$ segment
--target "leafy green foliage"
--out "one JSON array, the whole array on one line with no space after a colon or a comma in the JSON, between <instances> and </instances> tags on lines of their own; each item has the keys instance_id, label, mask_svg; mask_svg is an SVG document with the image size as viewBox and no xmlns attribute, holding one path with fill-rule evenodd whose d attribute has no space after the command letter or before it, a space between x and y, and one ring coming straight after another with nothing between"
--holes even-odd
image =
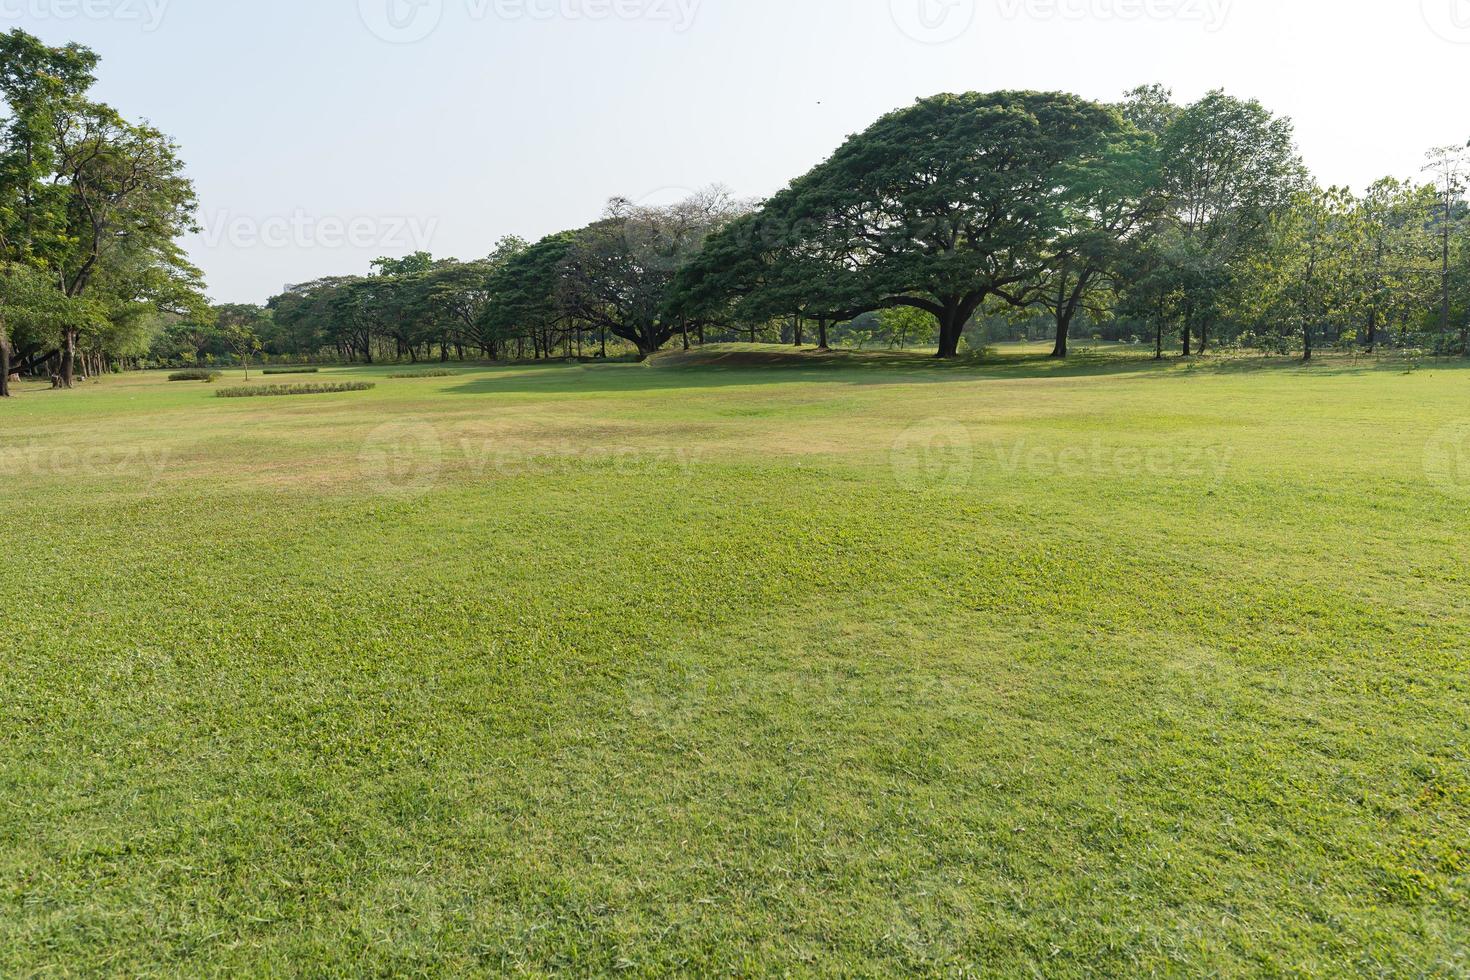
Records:
<instances>
[{"instance_id":1,"label":"leafy green foliage","mask_svg":"<svg viewBox=\"0 0 1470 980\"><path fill-rule=\"evenodd\" d=\"M487 334L504 343L516 337L532 336L538 351L555 345L555 333L563 323L564 314L559 301L562 267L576 240L574 233L564 232L549 236L508 256L491 277L489 284L490 297L478 320Z\"/></svg>"},{"instance_id":2,"label":"leafy green foliage","mask_svg":"<svg viewBox=\"0 0 1470 980\"><path fill-rule=\"evenodd\" d=\"M1020 291L1047 267L1050 248L1076 204L1068 177L1082 158L1099 152L1125 128L1113 110L1061 93L1001 92L936 96L884 117L766 205L761 215L738 232L756 254L738 266L749 281L777 291L788 311L798 309L790 293L809 278L822 293L826 313L842 320L864 311L902 304L926 311L939 322L941 357L955 356L964 326L989 298L1021 304Z\"/></svg>"},{"instance_id":3,"label":"leafy green foliage","mask_svg":"<svg viewBox=\"0 0 1470 980\"><path fill-rule=\"evenodd\" d=\"M213 383L219 380L222 376L221 372L203 369L190 369L169 374L168 378L169 382L192 382L196 381L208 383Z\"/></svg>"},{"instance_id":4,"label":"leafy green foliage","mask_svg":"<svg viewBox=\"0 0 1470 980\"><path fill-rule=\"evenodd\" d=\"M114 109L88 98L98 60L96 54L76 44L52 49L18 28L0 36L0 91L8 111L0 132L0 261L37 269L66 304L49 331L39 331L16 347L19 358L30 363L59 354L61 384L70 388L78 353L121 355L141 353L160 313L196 313L204 308L201 273L186 258L177 238L194 227L195 197L174 143L157 128L124 120Z\"/></svg>"}]
</instances>

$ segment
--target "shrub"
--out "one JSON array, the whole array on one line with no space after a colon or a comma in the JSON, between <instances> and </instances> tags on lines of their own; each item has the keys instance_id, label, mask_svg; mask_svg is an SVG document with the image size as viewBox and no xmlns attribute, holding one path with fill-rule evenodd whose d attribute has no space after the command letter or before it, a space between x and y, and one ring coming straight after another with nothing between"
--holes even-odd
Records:
<instances>
[{"instance_id":1,"label":"shrub","mask_svg":"<svg viewBox=\"0 0 1470 980\"><path fill-rule=\"evenodd\" d=\"M369 390L375 387L373 383L357 382L304 384L292 385L269 385L246 387L221 388L216 394L219 398L270 397L323 394Z\"/></svg>"},{"instance_id":2,"label":"shrub","mask_svg":"<svg viewBox=\"0 0 1470 980\"><path fill-rule=\"evenodd\" d=\"M170 374L168 378L169 382L178 382L199 381L207 383L213 383L219 380L221 376L220 372L204 369L191 369Z\"/></svg>"},{"instance_id":3,"label":"shrub","mask_svg":"<svg viewBox=\"0 0 1470 980\"><path fill-rule=\"evenodd\" d=\"M1420 369L1429 352L1422 348L1411 347L1394 349L1379 362L1390 367L1402 369L1404 374L1411 374Z\"/></svg>"},{"instance_id":4,"label":"shrub","mask_svg":"<svg viewBox=\"0 0 1470 980\"><path fill-rule=\"evenodd\" d=\"M451 377L455 375L455 371L437 370L412 373L389 375L390 379L406 380Z\"/></svg>"},{"instance_id":5,"label":"shrub","mask_svg":"<svg viewBox=\"0 0 1470 980\"><path fill-rule=\"evenodd\" d=\"M1296 349L1296 338L1290 335L1278 333L1257 334L1253 331L1247 331L1238 338L1238 342L1241 347L1257 350L1267 355L1286 356L1294 353Z\"/></svg>"},{"instance_id":6,"label":"shrub","mask_svg":"<svg viewBox=\"0 0 1470 980\"><path fill-rule=\"evenodd\" d=\"M288 375L309 375L318 374L320 369L315 367L311 367L293 368L286 367L282 368L270 368L264 369L263 374L267 376Z\"/></svg>"}]
</instances>

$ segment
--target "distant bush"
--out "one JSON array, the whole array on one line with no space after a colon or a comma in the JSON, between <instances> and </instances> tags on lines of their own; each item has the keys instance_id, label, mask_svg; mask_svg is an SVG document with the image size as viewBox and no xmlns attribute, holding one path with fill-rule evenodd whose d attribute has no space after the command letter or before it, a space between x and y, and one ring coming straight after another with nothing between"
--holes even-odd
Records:
<instances>
[{"instance_id":1,"label":"distant bush","mask_svg":"<svg viewBox=\"0 0 1470 980\"><path fill-rule=\"evenodd\" d=\"M438 370L436 371L427 371L414 373L396 374L388 376L391 379L408 380L450 377L454 376L456 372L444 370Z\"/></svg>"},{"instance_id":2,"label":"distant bush","mask_svg":"<svg viewBox=\"0 0 1470 980\"><path fill-rule=\"evenodd\" d=\"M1424 361L1430 352L1422 348L1409 347L1391 350L1382 358L1380 363L1392 368L1401 369L1406 374L1414 373L1422 367Z\"/></svg>"},{"instance_id":3,"label":"distant bush","mask_svg":"<svg viewBox=\"0 0 1470 980\"><path fill-rule=\"evenodd\" d=\"M267 376L292 375L311 375L318 374L320 369L315 367L305 368L270 368L264 369L263 374Z\"/></svg>"},{"instance_id":4,"label":"distant bush","mask_svg":"<svg viewBox=\"0 0 1470 980\"><path fill-rule=\"evenodd\" d=\"M216 392L218 398L271 397L322 394L371 390L376 386L372 383L358 382L336 383L305 384L293 385L272 385L226 388Z\"/></svg>"},{"instance_id":5,"label":"distant bush","mask_svg":"<svg viewBox=\"0 0 1470 980\"><path fill-rule=\"evenodd\" d=\"M220 372L204 369L191 369L170 374L168 378L169 382L183 382L198 381L208 383L215 383L222 376Z\"/></svg>"},{"instance_id":6,"label":"distant bush","mask_svg":"<svg viewBox=\"0 0 1470 980\"><path fill-rule=\"evenodd\" d=\"M1253 331L1247 331L1238 337L1238 343L1241 348L1256 350L1268 355L1285 356L1292 354L1298 349L1295 336L1278 333L1270 333L1258 334Z\"/></svg>"}]
</instances>

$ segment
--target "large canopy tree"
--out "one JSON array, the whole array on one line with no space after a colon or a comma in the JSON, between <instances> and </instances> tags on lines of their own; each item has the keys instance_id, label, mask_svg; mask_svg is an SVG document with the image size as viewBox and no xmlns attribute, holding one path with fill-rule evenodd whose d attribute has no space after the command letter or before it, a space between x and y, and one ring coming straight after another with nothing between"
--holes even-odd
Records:
<instances>
[{"instance_id":1,"label":"large canopy tree","mask_svg":"<svg viewBox=\"0 0 1470 980\"><path fill-rule=\"evenodd\" d=\"M495 333L486 329L486 314L493 297L492 284L499 270L529 247L520 237L508 236L500 240L489 257L471 262L447 261L439 264L427 274L423 286L425 299L436 312L438 319L449 327L456 339L456 343L473 345L493 360L499 357L499 341Z\"/></svg>"},{"instance_id":2,"label":"large canopy tree","mask_svg":"<svg viewBox=\"0 0 1470 980\"><path fill-rule=\"evenodd\" d=\"M560 267L559 304L568 315L632 343L645 358L662 348L673 336L694 326L689 311L680 307L676 283L680 270L697 256L709 237L742 214L743 207L721 188L711 188L669 207L638 206L624 199L613 199L604 219L577 234Z\"/></svg>"},{"instance_id":3,"label":"large canopy tree","mask_svg":"<svg viewBox=\"0 0 1470 980\"><path fill-rule=\"evenodd\" d=\"M98 57L82 47L50 48L19 29L0 37L0 92L9 111L0 139L0 259L28 264L44 271L54 288L69 300L96 297L93 307L132 317L135 304L156 303L164 308L202 304L200 274L186 259L176 240L194 227L195 195L171 140L152 127L129 123L110 107L87 99ZM71 387L84 318L68 317L62 322L54 349L37 352L26 359L25 367L60 352L60 384Z\"/></svg>"},{"instance_id":4,"label":"large canopy tree","mask_svg":"<svg viewBox=\"0 0 1470 980\"><path fill-rule=\"evenodd\" d=\"M873 308L872 296L864 291L861 277L831 236L808 232L808 219L799 219L793 189L776 194L759 212L743 215L711 236L700 253L682 268L673 285L670 302L690 318L729 327L754 327L788 315L796 320L798 343L803 320L818 322L820 350L828 348L828 324L852 318Z\"/></svg>"},{"instance_id":5,"label":"large canopy tree","mask_svg":"<svg viewBox=\"0 0 1470 980\"><path fill-rule=\"evenodd\" d=\"M1121 273L1128 263L1130 243L1146 233L1163 208L1161 157L1154 136L1131 129L1093 155L1077 159L1066 168L1062 178L1068 190L1064 218L1051 247L1050 259L1030 285L1034 303L1047 311L1054 320L1057 333L1052 357L1067 357L1072 324L1083 310L1099 317L1113 296Z\"/></svg>"},{"instance_id":6,"label":"large canopy tree","mask_svg":"<svg viewBox=\"0 0 1470 980\"><path fill-rule=\"evenodd\" d=\"M489 284L489 297L479 319L481 333L493 346L532 337L538 354L550 344L550 336L566 318L558 298L561 285L563 264L576 243L576 232L561 232L549 236L508 256L494 271Z\"/></svg>"},{"instance_id":7,"label":"large canopy tree","mask_svg":"<svg viewBox=\"0 0 1470 980\"><path fill-rule=\"evenodd\" d=\"M79 328L96 325L100 317L98 311L84 301L69 299L56 290L45 274L33 266L20 263L0 263L0 397L10 397L10 380L15 358L55 344L63 329L69 326Z\"/></svg>"},{"instance_id":8,"label":"large canopy tree","mask_svg":"<svg viewBox=\"0 0 1470 980\"><path fill-rule=\"evenodd\" d=\"M1372 184L1356 204L1361 230L1359 253L1354 257L1363 278L1363 301L1360 308L1363 346L1372 352L1386 328L1396 327L1401 335L1418 312L1430 306L1438 284L1436 242L1427 233L1437 201L1434 188L1386 177Z\"/></svg>"},{"instance_id":9,"label":"large canopy tree","mask_svg":"<svg viewBox=\"0 0 1470 980\"><path fill-rule=\"evenodd\" d=\"M1256 257L1257 272L1251 278L1250 293L1265 315L1259 318L1275 325L1277 331L1294 333L1300 338L1304 360L1312 360L1317 340L1337 312L1350 321L1366 300L1365 265L1355 260L1363 252L1364 225L1355 197L1346 189L1313 187L1298 192L1272 219L1270 246Z\"/></svg>"},{"instance_id":10,"label":"large canopy tree","mask_svg":"<svg viewBox=\"0 0 1470 980\"><path fill-rule=\"evenodd\" d=\"M1163 137L1164 183L1172 218L1179 230L1177 247L1173 252L1177 275L1186 294L1181 327L1184 355L1190 355L1192 339L1197 332L1201 353L1208 347L1210 326L1219 318L1253 255L1268 243L1274 216L1290 206L1296 195L1307 187L1307 172L1295 149L1293 124L1288 119L1275 117L1260 102L1239 100L1216 90L1176 114L1169 123Z\"/></svg>"},{"instance_id":11,"label":"large canopy tree","mask_svg":"<svg viewBox=\"0 0 1470 980\"><path fill-rule=\"evenodd\" d=\"M771 248L834 264L834 272L821 280L841 284L841 302L826 301L854 312L909 305L932 314L939 323L939 357L955 357L965 325L988 299L1022 305L1024 288L1041 274L1078 206L1066 178L1080 160L1099 154L1125 130L1117 111L1066 93L997 92L936 96L885 116L768 204L762 226L784 230L784 238Z\"/></svg>"}]
</instances>

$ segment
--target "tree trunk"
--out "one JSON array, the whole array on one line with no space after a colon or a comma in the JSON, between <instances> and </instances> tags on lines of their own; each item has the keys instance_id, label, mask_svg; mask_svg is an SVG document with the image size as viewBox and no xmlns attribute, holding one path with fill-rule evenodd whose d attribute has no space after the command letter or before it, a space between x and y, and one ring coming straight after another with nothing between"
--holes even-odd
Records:
<instances>
[{"instance_id":1,"label":"tree trunk","mask_svg":"<svg viewBox=\"0 0 1470 980\"><path fill-rule=\"evenodd\" d=\"M1164 354L1164 333L1165 327L1164 304L1161 300L1158 306L1156 317L1156 352L1155 361L1162 361Z\"/></svg>"},{"instance_id":2,"label":"tree trunk","mask_svg":"<svg viewBox=\"0 0 1470 980\"><path fill-rule=\"evenodd\" d=\"M1445 209L1443 237L1443 264L1441 330L1442 337L1447 336L1450 328L1451 312L1451 298L1450 275L1451 241L1450 221L1452 210L1452 205L1447 192L1447 199Z\"/></svg>"},{"instance_id":3,"label":"tree trunk","mask_svg":"<svg viewBox=\"0 0 1470 980\"><path fill-rule=\"evenodd\" d=\"M1058 359L1067 359L1069 352L1069 341L1071 325L1075 312L1066 312L1057 314L1056 323L1056 339L1054 349L1050 357Z\"/></svg>"},{"instance_id":4,"label":"tree trunk","mask_svg":"<svg viewBox=\"0 0 1470 980\"><path fill-rule=\"evenodd\" d=\"M607 329L604 327L600 329L600 355L603 360L606 360L608 356L607 347Z\"/></svg>"},{"instance_id":5,"label":"tree trunk","mask_svg":"<svg viewBox=\"0 0 1470 980\"><path fill-rule=\"evenodd\" d=\"M804 346L804 336L803 321L802 316L798 315L793 318L794 346L799 348Z\"/></svg>"},{"instance_id":6,"label":"tree trunk","mask_svg":"<svg viewBox=\"0 0 1470 980\"><path fill-rule=\"evenodd\" d=\"M74 383L77 335L75 329L65 329L63 333L63 347L60 371L61 387L68 389L72 388Z\"/></svg>"},{"instance_id":7,"label":"tree trunk","mask_svg":"<svg viewBox=\"0 0 1470 980\"><path fill-rule=\"evenodd\" d=\"M9 380L11 368L11 346L4 328L0 325L0 398L8 398L11 394L9 384Z\"/></svg>"},{"instance_id":8,"label":"tree trunk","mask_svg":"<svg viewBox=\"0 0 1470 980\"><path fill-rule=\"evenodd\" d=\"M1313 330L1310 324L1306 324L1303 329L1304 349L1304 353L1303 362L1310 362L1313 357Z\"/></svg>"},{"instance_id":9,"label":"tree trunk","mask_svg":"<svg viewBox=\"0 0 1470 980\"><path fill-rule=\"evenodd\" d=\"M958 356L960 342L963 336L967 318L958 307L947 307L940 319L938 359L952 359Z\"/></svg>"},{"instance_id":10,"label":"tree trunk","mask_svg":"<svg viewBox=\"0 0 1470 980\"><path fill-rule=\"evenodd\" d=\"M819 331L819 343L818 350L822 352L830 351L828 336L828 320L824 317L818 317Z\"/></svg>"}]
</instances>

